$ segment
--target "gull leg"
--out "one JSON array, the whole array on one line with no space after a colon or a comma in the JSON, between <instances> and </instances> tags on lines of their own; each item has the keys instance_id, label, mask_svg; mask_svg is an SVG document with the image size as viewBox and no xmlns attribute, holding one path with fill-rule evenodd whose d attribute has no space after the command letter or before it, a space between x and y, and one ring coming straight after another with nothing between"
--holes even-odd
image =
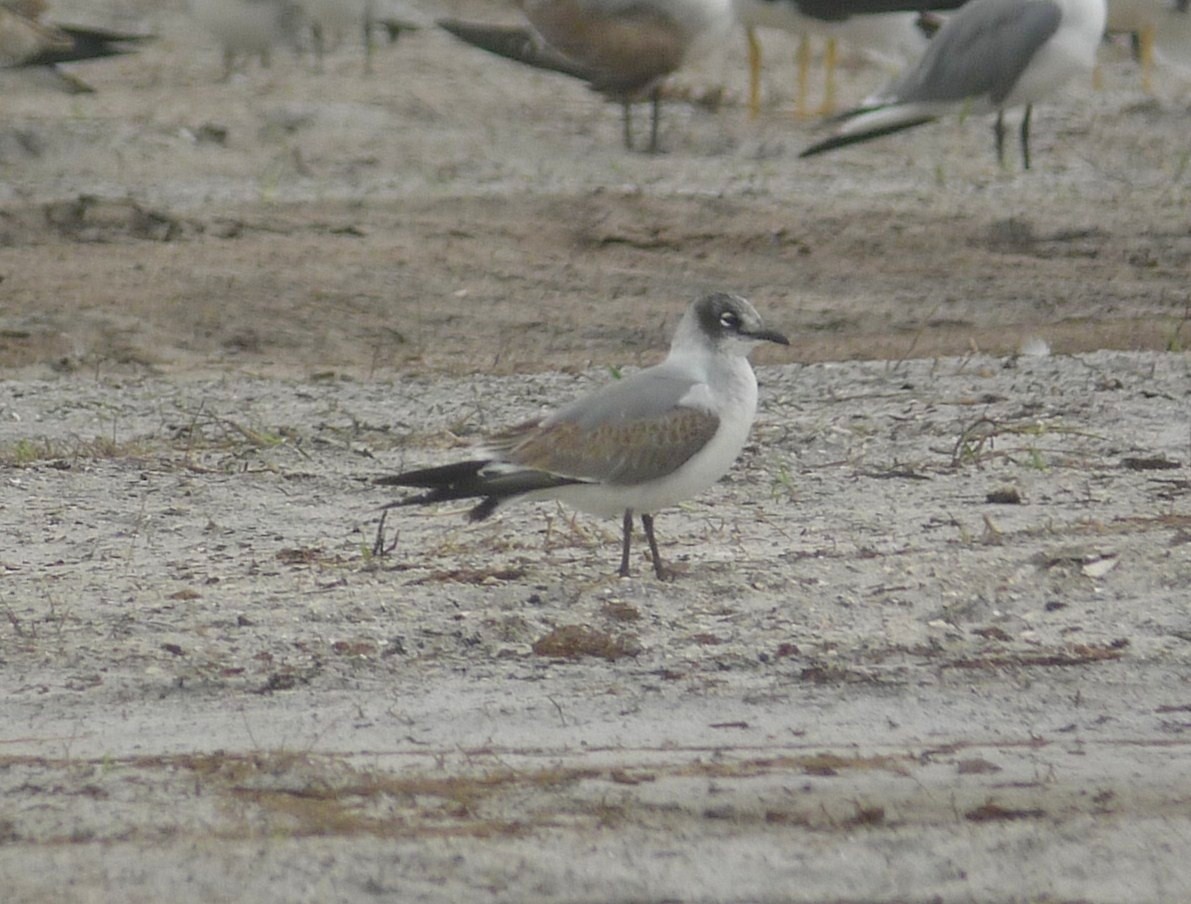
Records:
<instances>
[{"instance_id":1,"label":"gull leg","mask_svg":"<svg viewBox=\"0 0 1191 904\"><path fill-rule=\"evenodd\" d=\"M807 86L809 78L810 58L811 58L810 39L808 35L801 34L795 58L798 72L795 102L795 116L801 118L806 118L809 114L806 108L807 100Z\"/></svg>"},{"instance_id":2,"label":"gull leg","mask_svg":"<svg viewBox=\"0 0 1191 904\"><path fill-rule=\"evenodd\" d=\"M1002 111L998 111L996 120L994 126L994 133L996 152L999 165L1004 166L1004 145L1005 129Z\"/></svg>"},{"instance_id":3,"label":"gull leg","mask_svg":"<svg viewBox=\"0 0 1191 904\"><path fill-rule=\"evenodd\" d=\"M641 518L643 526L650 548L654 566L655 573L658 579L662 581L669 579L670 575L662 564L659 553L653 527L653 516L648 514L643 514Z\"/></svg>"},{"instance_id":4,"label":"gull leg","mask_svg":"<svg viewBox=\"0 0 1191 904\"><path fill-rule=\"evenodd\" d=\"M756 119L760 112L760 82L762 61L761 56L761 46L753 28L747 28L746 35L748 46L749 78L749 98L748 103L750 119Z\"/></svg>"},{"instance_id":5,"label":"gull leg","mask_svg":"<svg viewBox=\"0 0 1191 904\"><path fill-rule=\"evenodd\" d=\"M633 150L632 131L632 123L631 102L627 99L622 102L622 116L623 138L626 149Z\"/></svg>"},{"instance_id":6,"label":"gull leg","mask_svg":"<svg viewBox=\"0 0 1191 904\"><path fill-rule=\"evenodd\" d=\"M620 567L618 572L621 577L628 577L630 574L629 561L631 545L632 522L632 509L625 510L623 518L623 537L622 554Z\"/></svg>"},{"instance_id":7,"label":"gull leg","mask_svg":"<svg viewBox=\"0 0 1191 904\"><path fill-rule=\"evenodd\" d=\"M661 85L654 87L650 93L651 109L651 127L649 149L649 153L656 154L659 148L658 143L658 138L661 103Z\"/></svg>"},{"instance_id":8,"label":"gull leg","mask_svg":"<svg viewBox=\"0 0 1191 904\"><path fill-rule=\"evenodd\" d=\"M1142 87L1146 94L1153 94L1152 77L1155 29L1151 26L1147 26L1138 34L1138 52L1140 64L1142 71Z\"/></svg>"},{"instance_id":9,"label":"gull leg","mask_svg":"<svg viewBox=\"0 0 1191 904\"><path fill-rule=\"evenodd\" d=\"M368 1L365 6L362 27L362 35L364 43L364 75L371 75L373 71L373 47L372 38L374 11L372 1Z\"/></svg>"},{"instance_id":10,"label":"gull leg","mask_svg":"<svg viewBox=\"0 0 1191 904\"><path fill-rule=\"evenodd\" d=\"M325 39L325 35L321 24L316 22L311 27L311 31L315 56L315 71L320 74L324 72Z\"/></svg>"},{"instance_id":11,"label":"gull leg","mask_svg":"<svg viewBox=\"0 0 1191 904\"><path fill-rule=\"evenodd\" d=\"M835 79L838 57L837 42L834 37L829 37L827 41L824 52L825 83L823 101L818 114L824 116L830 115L835 112Z\"/></svg>"},{"instance_id":12,"label":"gull leg","mask_svg":"<svg viewBox=\"0 0 1191 904\"><path fill-rule=\"evenodd\" d=\"M1020 128L1020 142L1023 164L1023 168L1027 171L1030 167L1029 144L1029 129L1032 110L1032 105L1027 105Z\"/></svg>"}]
</instances>

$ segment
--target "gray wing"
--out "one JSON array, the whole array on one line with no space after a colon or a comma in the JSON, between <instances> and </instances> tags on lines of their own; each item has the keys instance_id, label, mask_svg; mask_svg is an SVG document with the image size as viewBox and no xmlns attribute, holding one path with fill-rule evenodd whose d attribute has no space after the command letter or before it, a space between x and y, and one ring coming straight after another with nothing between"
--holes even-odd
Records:
<instances>
[{"instance_id":1,"label":"gray wing","mask_svg":"<svg viewBox=\"0 0 1191 904\"><path fill-rule=\"evenodd\" d=\"M611 382L596 391L581 397L546 418L543 423L572 422L586 430L611 422L626 422L651 419L668 415L699 384L688 373L667 363L663 363Z\"/></svg>"},{"instance_id":2,"label":"gray wing","mask_svg":"<svg viewBox=\"0 0 1191 904\"><path fill-rule=\"evenodd\" d=\"M892 84L882 97L892 103L945 102L988 95L995 105L1004 100L1035 53L1057 30L1061 17L1061 9L1051 0L973 0L948 21L934 38L918 65Z\"/></svg>"},{"instance_id":3,"label":"gray wing","mask_svg":"<svg viewBox=\"0 0 1191 904\"><path fill-rule=\"evenodd\" d=\"M614 383L544 419L524 423L492 438L486 446L508 463L530 469L581 480L630 485L663 477L681 466L709 442L719 428L719 417L705 409L678 404L696 385L690 378L668 370L663 365Z\"/></svg>"}]
</instances>

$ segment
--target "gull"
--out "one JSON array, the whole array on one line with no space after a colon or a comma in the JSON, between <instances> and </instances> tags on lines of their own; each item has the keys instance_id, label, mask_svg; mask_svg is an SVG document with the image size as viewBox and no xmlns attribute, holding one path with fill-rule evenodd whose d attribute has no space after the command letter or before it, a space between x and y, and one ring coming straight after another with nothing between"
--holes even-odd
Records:
<instances>
[{"instance_id":1,"label":"gull","mask_svg":"<svg viewBox=\"0 0 1191 904\"><path fill-rule=\"evenodd\" d=\"M233 74L238 60L256 55L263 66L268 68L273 48L281 43L297 47L299 30L302 23L302 10L294 0L190 0L190 13L193 19L210 33L219 43L222 49L225 82Z\"/></svg>"},{"instance_id":2,"label":"gull","mask_svg":"<svg viewBox=\"0 0 1191 904\"><path fill-rule=\"evenodd\" d=\"M706 490L728 471L744 446L757 409L757 381L746 355L761 341L788 345L787 337L767 327L748 300L736 295L715 292L690 304L675 332L667 357L660 363L619 380L546 416L533 418L494 435L466 461L380 478L377 483L427 489L423 494L395 501L386 507L433 503L464 498L481 499L468 515L473 522L487 518L503 504L518 500L558 500L578 510L602 517L622 517L623 541L619 575L628 577L633 515L640 516L658 579L667 579L654 534L654 514Z\"/></svg>"},{"instance_id":3,"label":"gull","mask_svg":"<svg viewBox=\"0 0 1191 904\"><path fill-rule=\"evenodd\" d=\"M1103 36L1106 16L1106 0L971 0L944 23L917 64L858 108L837 118L839 125L834 134L804 150L800 156L806 157L922 124L949 113L997 113L994 132L999 162L1004 163L1004 110L1025 107L1019 131L1024 169L1029 169L1029 129L1033 103L1051 94L1074 76L1093 72L1096 50Z\"/></svg>"},{"instance_id":4,"label":"gull","mask_svg":"<svg viewBox=\"0 0 1191 904\"><path fill-rule=\"evenodd\" d=\"M811 35L823 35L827 40L824 61L826 76L821 114L832 113L834 106L834 72L837 55L837 39L849 43L899 68L922 53L927 45L928 33L920 19L920 13L927 10L953 9L963 4L964 0L815 0L733 0L734 12L746 31L750 72L749 103L750 115L755 119L760 109L761 46L756 34L757 28L768 28L798 34L800 38L796 58L798 69L797 114L804 115L806 107L806 84L809 72Z\"/></svg>"},{"instance_id":5,"label":"gull","mask_svg":"<svg viewBox=\"0 0 1191 904\"><path fill-rule=\"evenodd\" d=\"M1130 33L1134 39L1137 60L1141 66L1143 89L1149 94L1153 88L1151 76L1153 65L1154 43L1158 16L1167 4L1158 0L1108 0L1107 5L1106 31L1110 34Z\"/></svg>"},{"instance_id":6,"label":"gull","mask_svg":"<svg viewBox=\"0 0 1191 904\"><path fill-rule=\"evenodd\" d=\"M1154 93L1152 73L1156 62L1170 63L1186 69L1191 30L1191 18L1188 14L1188 0L1107 0L1107 30L1109 34L1130 33L1133 39L1134 56L1141 68L1143 90L1147 93Z\"/></svg>"},{"instance_id":7,"label":"gull","mask_svg":"<svg viewBox=\"0 0 1191 904\"><path fill-rule=\"evenodd\" d=\"M306 23L310 29L317 68L321 71L327 49L342 41L346 35L354 31L362 35L364 50L364 73L372 73L373 31L380 28L388 33L390 44L396 40L401 31L418 29L421 25L417 11L391 0L296 0L304 14Z\"/></svg>"},{"instance_id":8,"label":"gull","mask_svg":"<svg viewBox=\"0 0 1191 904\"><path fill-rule=\"evenodd\" d=\"M440 19L439 25L462 40L502 56L540 68L561 72L586 81L591 88L622 104L625 147L632 148L631 104L647 98L652 104L650 152L657 152L662 81L689 61L719 47L736 23L729 0L521 0L521 9L532 28L494 26Z\"/></svg>"},{"instance_id":9,"label":"gull","mask_svg":"<svg viewBox=\"0 0 1191 904\"><path fill-rule=\"evenodd\" d=\"M93 92L92 88L79 79L60 70L59 64L78 62L134 52L134 44L148 39L148 35L123 33L97 28L49 23L40 19L46 7L43 0L0 0L0 69L37 69L50 71L58 85L74 93Z\"/></svg>"},{"instance_id":10,"label":"gull","mask_svg":"<svg viewBox=\"0 0 1191 904\"><path fill-rule=\"evenodd\" d=\"M306 24L310 27L317 68L321 71L327 47L342 41L345 34L355 29L362 32L365 50L365 72L371 72L371 12L369 0L296 0L305 15Z\"/></svg>"},{"instance_id":11,"label":"gull","mask_svg":"<svg viewBox=\"0 0 1191 904\"><path fill-rule=\"evenodd\" d=\"M1175 4L1165 7L1155 19L1152 54L1154 63L1173 68L1173 73L1179 76L1182 81L1186 81L1191 73L1191 10L1191 0L1175 0Z\"/></svg>"}]
</instances>

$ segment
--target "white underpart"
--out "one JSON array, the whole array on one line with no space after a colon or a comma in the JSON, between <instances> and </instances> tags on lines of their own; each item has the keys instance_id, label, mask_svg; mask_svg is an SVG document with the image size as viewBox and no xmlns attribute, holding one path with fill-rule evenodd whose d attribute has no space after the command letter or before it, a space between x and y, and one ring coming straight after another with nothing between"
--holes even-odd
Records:
<instances>
[{"instance_id":1,"label":"white underpart","mask_svg":"<svg viewBox=\"0 0 1191 904\"><path fill-rule=\"evenodd\" d=\"M1191 80L1191 12L1180 12L1173 6L1173 0L1108 0L1108 30L1112 32L1140 32L1148 29L1152 31L1154 43L1154 62L1161 66L1174 68L1182 81Z\"/></svg>"},{"instance_id":2,"label":"white underpart","mask_svg":"<svg viewBox=\"0 0 1191 904\"><path fill-rule=\"evenodd\" d=\"M287 21L285 0L190 0L190 10L192 18L211 34L227 52L235 54L262 54L291 37Z\"/></svg>"},{"instance_id":3,"label":"white underpart","mask_svg":"<svg viewBox=\"0 0 1191 904\"><path fill-rule=\"evenodd\" d=\"M899 67L919 57L927 48L929 40L917 25L918 13L887 13L883 14L859 15L839 23L824 23L821 33L828 37L834 37L854 48L881 65L891 67Z\"/></svg>"},{"instance_id":4,"label":"white underpart","mask_svg":"<svg viewBox=\"0 0 1191 904\"><path fill-rule=\"evenodd\" d=\"M792 2L766 2L762 0L733 0L733 8L738 19L746 28L769 28L799 35L813 35L837 39L886 65L900 66L915 58L925 51L928 40L917 26L917 13L897 13L858 15L841 21L831 22L813 18L800 13Z\"/></svg>"},{"instance_id":5,"label":"white underpart","mask_svg":"<svg viewBox=\"0 0 1191 904\"><path fill-rule=\"evenodd\" d=\"M1091 73L1095 65L1096 52L1104 34L1106 15L1105 0L1054 0L1062 9L1062 17L1058 30L1035 54L1001 107L1005 109L1030 104L1049 95L1078 75Z\"/></svg>"},{"instance_id":6,"label":"white underpart","mask_svg":"<svg viewBox=\"0 0 1191 904\"><path fill-rule=\"evenodd\" d=\"M691 36L689 45L684 55L684 65L704 59L722 56L727 42L737 24L732 7L732 0L654 0L658 7L674 16L675 20L683 23L683 30Z\"/></svg>"}]
</instances>

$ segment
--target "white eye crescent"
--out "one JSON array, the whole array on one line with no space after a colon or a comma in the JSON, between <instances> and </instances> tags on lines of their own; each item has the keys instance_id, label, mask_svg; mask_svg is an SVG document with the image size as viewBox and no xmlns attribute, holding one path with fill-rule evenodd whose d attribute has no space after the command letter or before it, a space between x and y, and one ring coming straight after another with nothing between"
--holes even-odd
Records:
<instances>
[{"instance_id":1,"label":"white eye crescent","mask_svg":"<svg viewBox=\"0 0 1191 904\"><path fill-rule=\"evenodd\" d=\"M720 315L720 324L723 328L734 331L740 327L740 320L738 315L731 311L727 311Z\"/></svg>"}]
</instances>

